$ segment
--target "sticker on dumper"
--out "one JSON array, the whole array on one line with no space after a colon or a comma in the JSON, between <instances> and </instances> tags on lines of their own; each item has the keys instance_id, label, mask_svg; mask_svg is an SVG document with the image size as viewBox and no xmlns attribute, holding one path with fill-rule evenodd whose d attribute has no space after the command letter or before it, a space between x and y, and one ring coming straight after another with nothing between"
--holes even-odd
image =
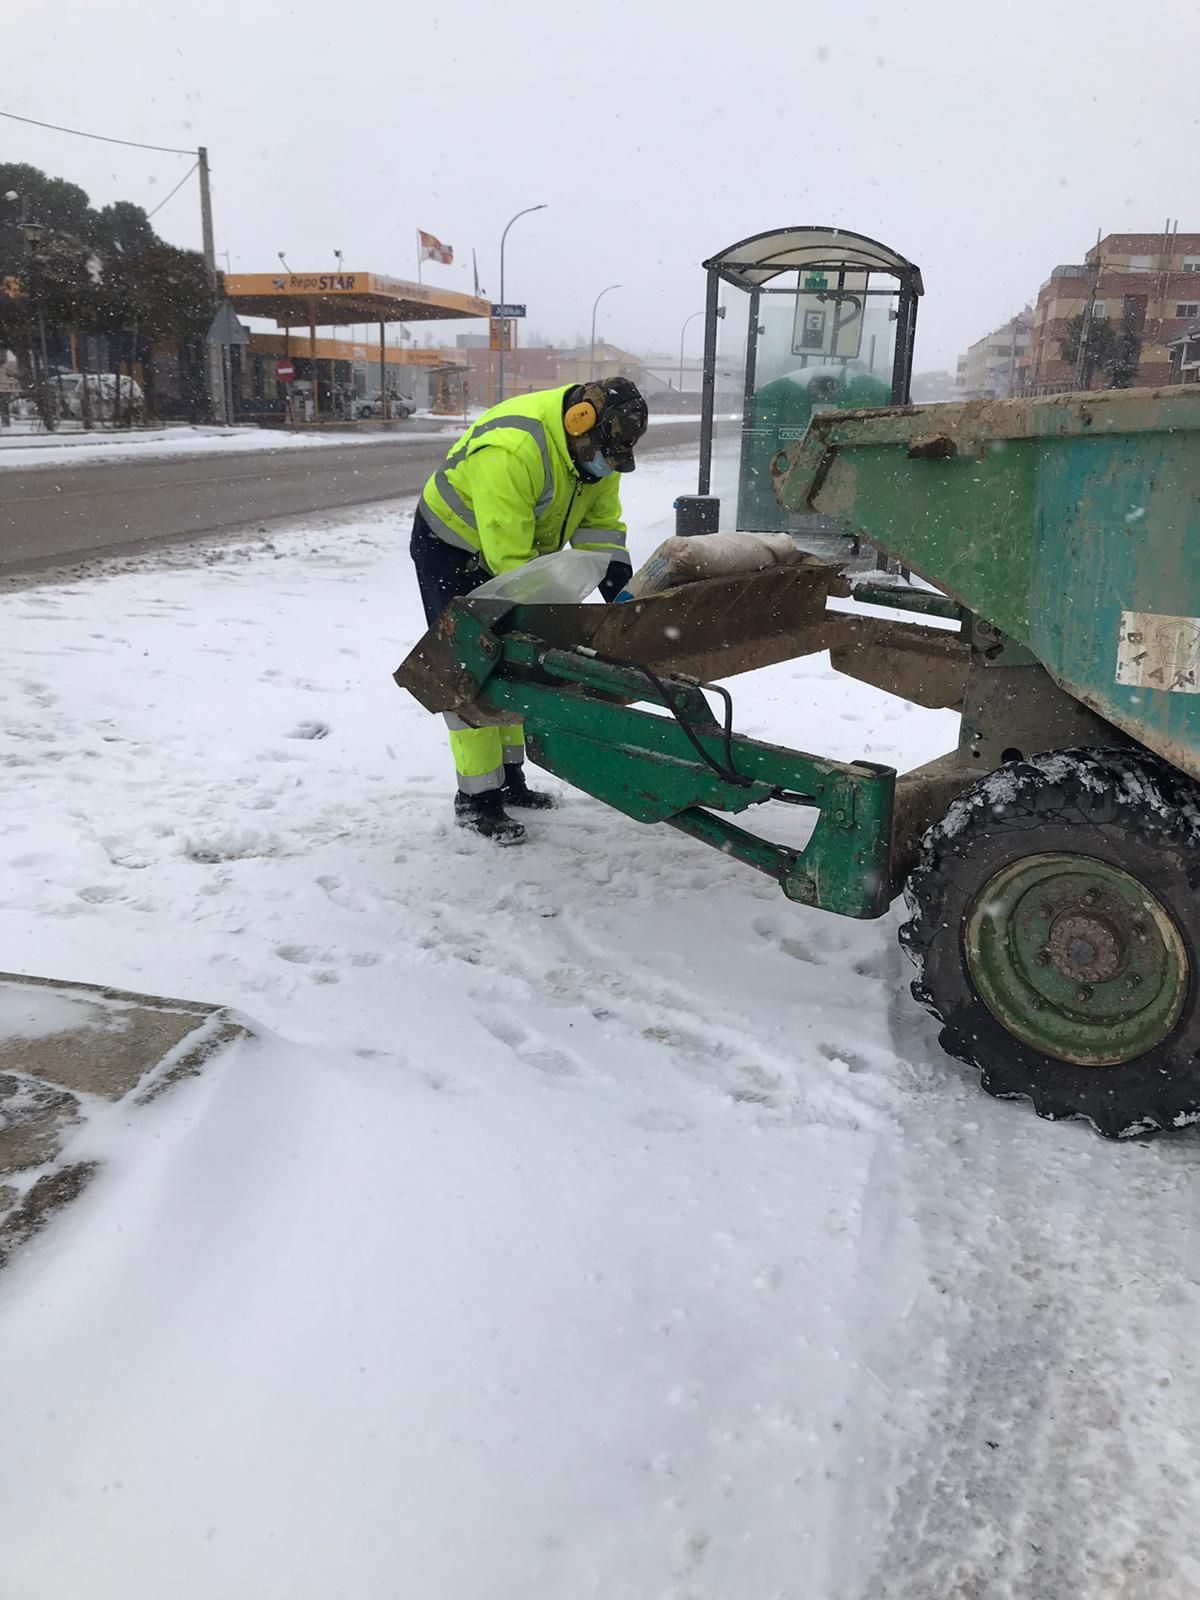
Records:
<instances>
[{"instance_id":1,"label":"sticker on dumper","mask_svg":"<svg viewBox=\"0 0 1200 1600\"><path fill-rule=\"evenodd\" d=\"M1117 656L1116 683L1127 686L1193 694L1200 693L1200 618L1131 611L1122 611Z\"/></svg>"}]
</instances>

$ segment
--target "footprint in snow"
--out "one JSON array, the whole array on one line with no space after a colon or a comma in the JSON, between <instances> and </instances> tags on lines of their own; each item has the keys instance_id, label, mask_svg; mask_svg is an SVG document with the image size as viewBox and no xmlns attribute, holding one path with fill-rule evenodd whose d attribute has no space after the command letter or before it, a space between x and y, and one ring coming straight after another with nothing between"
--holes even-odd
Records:
<instances>
[{"instance_id":1,"label":"footprint in snow","mask_svg":"<svg viewBox=\"0 0 1200 1600\"><path fill-rule=\"evenodd\" d=\"M793 936L782 934L774 918L760 917L754 920L752 924L753 931L761 938L773 945L782 953L794 959L816 965L825 965L822 955L803 940Z\"/></svg>"},{"instance_id":2,"label":"footprint in snow","mask_svg":"<svg viewBox=\"0 0 1200 1600\"><path fill-rule=\"evenodd\" d=\"M347 910L358 911L364 908L363 897L343 879L333 874L321 874L314 881L334 905Z\"/></svg>"},{"instance_id":3,"label":"footprint in snow","mask_svg":"<svg viewBox=\"0 0 1200 1600\"><path fill-rule=\"evenodd\" d=\"M827 1043L818 1043L816 1047L819 1055L832 1065L840 1065L852 1073L858 1073L869 1069L869 1063L863 1056L845 1048Z\"/></svg>"},{"instance_id":4,"label":"footprint in snow","mask_svg":"<svg viewBox=\"0 0 1200 1600\"><path fill-rule=\"evenodd\" d=\"M888 980L892 975L890 951L884 950L866 956L854 963L852 971L858 976L882 982Z\"/></svg>"},{"instance_id":5,"label":"footprint in snow","mask_svg":"<svg viewBox=\"0 0 1200 1600\"><path fill-rule=\"evenodd\" d=\"M305 945L288 943L276 946L274 952L277 957L292 964L305 965L320 958L321 952L314 947Z\"/></svg>"},{"instance_id":6,"label":"footprint in snow","mask_svg":"<svg viewBox=\"0 0 1200 1600\"><path fill-rule=\"evenodd\" d=\"M707 1082L734 1101L774 1108L783 1085L781 1074L765 1057L755 1060L747 1047L736 1049L727 1041L669 1022L662 1022L641 1028L641 1037L651 1043L662 1045L670 1051L688 1074Z\"/></svg>"},{"instance_id":7,"label":"footprint in snow","mask_svg":"<svg viewBox=\"0 0 1200 1600\"><path fill-rule=\"evenodd\" d=\"M479 1016L480 1023L492 1036L511 1050L521 1062L549 1076L570 1076L578 1072L578 1063L564 1051L543 1038L532 1033L521 1024L499 1012Z\"/></svg>"},{"instance_id":8,"label":"footprint in snow","mask_svg":"<svg viewBox=\"0 0 1200 1600\"><path fill-rule=\"evenodd\" d=\"M328 724L318 720L303 720L295 725L286 736L293 739L306 740L320 740L326 738L331 730Z\"/></svg>"},{"instance_id":9,"label":"footprint in snow","mask_svg":"<svg viewBox=\"0 0 1200 1600\"><path fill-rule=\"evenodd\" d=\"M249 830L232 830L226 833L206 838L185 840L183 853L188 859L201 864L209 865L232 861L274 857L285 853L278 839Z\"/></svg>"}]
</instances>

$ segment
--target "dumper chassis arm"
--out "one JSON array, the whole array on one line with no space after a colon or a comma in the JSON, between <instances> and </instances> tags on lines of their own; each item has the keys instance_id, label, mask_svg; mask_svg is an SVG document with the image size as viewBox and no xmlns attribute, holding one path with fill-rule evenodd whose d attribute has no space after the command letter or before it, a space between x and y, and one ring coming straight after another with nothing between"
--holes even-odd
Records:
<instances>
[{"instance_id":1,"label":"dumper chassis arm","mask_svg":"<svg viewBox=\"0 0 1200 1600\"><path fill-rule=\"evenodd\" d=\"M454 601L443 619L446 632L452 630L459 660L474 665L469 690L477 721L526 719L529 754L541 766L639 822L665 822L776 879L787 898L859 919L882 915L891 901L889 855L896 772L891 768L864 761L844 763L735 735L716 721L703 684L679 673L662 676L639 665L603 658L588 647L554 648L529 632L494 630L497 619L478 614L478 602ZM713 813L737 814L773 799L814 807L819 813L810 841L800 850L773 843ZM668 716L628 704L635 699L660 707Z\"/></svg>"}]
</instances>

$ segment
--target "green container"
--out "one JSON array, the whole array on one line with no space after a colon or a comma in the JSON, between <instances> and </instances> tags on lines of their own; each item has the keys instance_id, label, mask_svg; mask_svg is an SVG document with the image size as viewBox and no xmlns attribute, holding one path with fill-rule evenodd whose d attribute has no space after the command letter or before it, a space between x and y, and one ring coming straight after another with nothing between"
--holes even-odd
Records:
<instances>
[{"instance_id":1,"label":"green container","mask_svg":"<svg viewBox=\"0 0 1200 1600\"><path fill-rule=\"evenodd\" d=\"M798 518L784 509L777 500L771 476L771 463L779 452L803 438L814 410L855 409L887 405L890 392L887 384L868 373L824 365L781 376L760 387L754 394L743 432L737 525L740 531L765 532L787 531L811 525L814 518Z\"/></svg>"},{"instance_id":2,"label":"green container","mask_svg":"<svg viewBox=\"0 0 1200 1600\"><path fill-rule=\"evenodd\" d=\"M870 540L1031 651L1063 689L1123 731L1193 776L1200 777L1200 387L1175 387L921 407L857 416L816 416L804 441L776 460L773 471L781 502L793 513L817 511Z\"/></svg>"}]
</instances>

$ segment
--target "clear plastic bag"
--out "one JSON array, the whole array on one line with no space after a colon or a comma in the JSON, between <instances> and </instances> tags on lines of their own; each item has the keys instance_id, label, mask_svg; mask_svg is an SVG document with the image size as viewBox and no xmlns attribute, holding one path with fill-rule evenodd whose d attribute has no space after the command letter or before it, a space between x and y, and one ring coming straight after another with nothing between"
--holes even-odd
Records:
<instances>
[{"instance_id":1,"label":"clear plastic bag","mask_svg":"<svg viewBox=\"0 0 1200 1600\"><path fill-rule=\"evenodd\" d=\"M535 558L522 566L490 579L471 593L471 598L494 598L521 604L575 604L586 600L606 575L610 558L603 553L570 549Z\"/></svg>"}]
</instances>

